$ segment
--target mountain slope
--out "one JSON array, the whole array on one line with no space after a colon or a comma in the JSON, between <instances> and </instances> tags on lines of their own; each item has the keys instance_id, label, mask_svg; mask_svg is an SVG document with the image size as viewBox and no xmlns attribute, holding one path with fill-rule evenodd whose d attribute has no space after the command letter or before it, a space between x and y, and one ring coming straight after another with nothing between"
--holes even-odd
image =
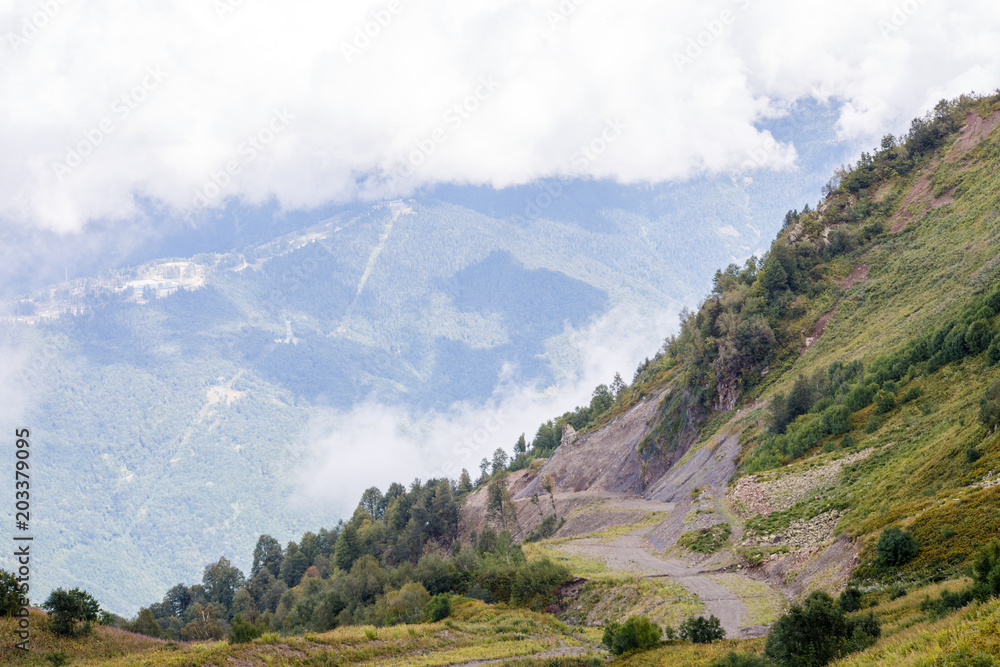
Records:
<instances>
[{"instance_id":1,"label":"mountain slope","mask_svg":"<svg viewBox=\"0 0 1000 667\"><path fill-rule=\"evenodd\" d=\"M853 578L880 592L901 581L909 586L961 575L981 545L1000 536L1000 490L996 485L1000 440L986 406L987 389L1000 373L1000 273L1000 170L1000 100L963 98L916 122L905 141L890 141L837 178L819 209L791 215L762 264L718 272L713 293L661 352L597 424L581 434L564 430L563 443L545 462L511 478L524 534L542 522L531 497L552 484L556 512L567 522L533 552L557 558L585 577L614 577L629 569L621 550L636 549L632 562L654 558L683 585L683 572L726 573L736 609L754 596L751 582L764 585L781 599L792 601L817 588L837 593ZM897 568L879 565L874 543L886 526L902 527L916 536L917 556ZM727 624L727 630L750 629L761 616L740 610ZM691 549L718 534L718 546L705 556ZM638 516L611 509L626 502L642 508ZM619 522L596 517L617 511ZM597 490L601 502L583 502Z\"/></svg>"}]
</instances>

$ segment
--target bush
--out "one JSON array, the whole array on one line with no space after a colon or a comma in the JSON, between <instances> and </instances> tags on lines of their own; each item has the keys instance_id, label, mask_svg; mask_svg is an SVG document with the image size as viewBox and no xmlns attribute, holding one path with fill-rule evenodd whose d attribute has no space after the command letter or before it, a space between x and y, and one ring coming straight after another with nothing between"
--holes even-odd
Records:
<instances>
[{"instance_id":1,"label":"bush","mask_svg":"<svg viewBox=\"0 0 1000 667\"><path fill-rule=\"evenodd\" d=\"M973 576L974 582L972 591L976 599L983 600L1000 595L1000 541L994 540L977 554L973 567Z\"/></svg>"},{"instance_id":2,"label":"bush","mask_svg":"<svg viewBox=\"0 0 1000 667\"><path fill-rule=\"evenodd\" d=\"M882 423L882 419L875 414L871 414L866 423L865 432L869 434L873 433L881 427Z\"/></svg>"},{"instance_id":3,"label":"bush","mask_svg":"<svg viewBox=\"0 0 1000 667\"><path fill-rule=\"evenodd\" d=\"M1000 423L1000 380L996 380L989 385L985 395L980 402L979 420L989 429Z\"/></svg>"},{"instance_id":4,"label":"bush","mask_svg":"<svg viewBox=\"0 0 1000 667\"><path fill-rule=\"evenodd\" d=\"M863 649L874 643L881 633L879 622L872 613L858 618L849 618L830 596L819 591L813 593L800 605L795 605L774 624L766 642L764 657L778 667L819 667L847 653Z\"/></svg>"},{"instance_id":5,"label":"bush","mask_svg":"<svg viewBox=\"0 0 1000 667\"><path fill-rule=\"evenodd\" d=\"M970 464L974 464L976 462L982 457L982 453L973 445L968 445L965 450L965 454L966 462Z\"/></svg>"},{"instance_id":6,"label":"bush","mask_svg":"<svg viewBox=\"0 0 1000 667\"><path fill-rule=\"evenodd\" d=\"M753 654L737 653L730 653L723 658L712 663L709 667L767 667L767 662L759 656Z\"/></svg>"},{"instance_id":7,"label":"bush","mask_svg":"<svg viewBox=\"0 0 1000 667\"><path fill-rule=\"evenodd\" d=\"M922 392L921 387L915 385L910 388L902 397L900 403L905 404L917 399L921 396Z\"/></svg>"},{"instance_id":8,"label":"bush","mask_svg":"<svg viewBox=\"0 0 1000 667\"><path fill-rule=\"evenodd\" d=\"M840 447L843 449L850 449L855 447L856 443L853 437L849 434L845 434L840 443Z\"/></svg>"},{"instance_id":9,"label":"bush","mask_svg":"<svg viewBox=\"0 0 1000 667\"><path fill-rule=\"evenodd\" d=\"M726 632L722 629L720 620L712 614L708 619L701 617L690 617L681 623L679 630L681 638L692 643L702 644L724 639Z\"/></svg>"},{"instance_id":10,"label":"bush","mask_svg":"<svg viewBox=\"0 0 1000 667\"><path fill-rule=\"evenodd\" d=\"M54 667L62 667L70 662L70 657L65 651L56 651L45 655L44 659Z\"/></svg>"},{"instance_id":11,"label":"bush","mask_svg":"<svg viewBox=\"0 0 1000 667\"><path fill-rule=\"evenodd\" d=\"M824 426L828 435L839 435L844 434L851 430L852 425L851 420L851 413L849 409L846 405L835 405L825 409L822 415Z\"/></svg>"},{"instance_id":12,"label":"bush","mask_svg":"<svg viewBox=\"0 0 1000 667\"><path fill-rule=\"evenodd\" d=\"M876 546L877 557L880 564L886 567L898 567L912 560L918 554L918 545L913 535L896 527L888 527L882 531Z\"/></svg>"},{"instance_id":13,"label":"bush","mask_svg":"<svg viewBox=\"0 0 1000 667\"><path fill-rule=\"evenodd\" d=\"M12 616L19 611L22 605L22 596L19 584L13 574L0 569L0 615L7 616Z\"/></svg>"},{"instance_id":14,"label":"bush","mask_svg":"<svg viewBox=\"0 0 1000 667\"><path fill-rule=\"evenodd\" d=\"M895 586L890 593L889 600L895 600L906 596L907 592L906 588L902 586Z\"/></svg>"},{"instance_id":15,"label":"bush","mask_svg":"<svg viewBox=\"0 0 1000 667\"><path fill-rule=\"evenodd\" d=\"M988 348L991 343L991 335L989 323L984 320L975 320L969 327L965 335L964 342L969 354L974 355L981 353Z\"/></svg>"},{"instance_id":16,"label":"bush","mask_svg":"<svg viewBox=\"0 0 1000 667\"><path fill-rule=\"evenodd\" d=\"M50 613L50 625L53 632L60 635L71 636L79 634L88 634L91 628L90 623L97 621L100 610L99 603L89 593L77 588L68 591L62 588L52 591L41 607ZM78 628L77 623L84 624Z\"/></svg>"},{"instance_id":17,"label":"bush","mask_svg":"<svg viewBox=\"0 0 1000 667\"><path fill-rule=\"evenodd\" d=\"M713 553L719 550L731 536L731 526L727 523L720 523L710 527L687 532L678 537L677 543L693 552L705 554Z\"/></svg>"},{"instance_id":18,"label":"bush","mask_svg":"<svg viewBox=\"0 0 1000 667\"><path fill-rule=\"evenodd\" d=\"M920 603L920 610L927 612L932 619L940 618L948 614L969 604L973 599L972 590L967 588L954 593L947 591L943 591L939 597L933 600L927 597Z\"/></svg>"},{"instance_id":19,"label":"bush","mask_svg":"<svg viewBox=\"0 0 1000 667\"><path fill-rule=\"evenodd\" d=\"M565 518L558 519L555 514L549 514L534 528L528 534L522 542L528 543L535 542L550 537L562 527L565 523Z\"/></svg>"},{"instance_id":20,"label":"bush","mask_svg":"<svg viewBox=\"0 0 1000 667\"><path fill-rule=\"evenodd\" d=\"M442 593L435 596L428 602L425 608L425 612L428 619L432 622L438 622L450 616L451 610L450 596Z\"/></svg>"},{"instance_id":21,"label":"bush","mask_svg":"<svg viewBox=\"0 0 1000 667\"><path fill-rule=\"evenodd\" d=\"M895 397L892 392L883 389L878 392L875 397L875 414L886 414L892 411L896 406Z\"/></svg>"},{"instance_id":22,"label":"bush","mask_svg":"<svg viewBox=\"0 0 1000 667\"><path fill-rule=\"evenodd\" d=\"M238 614L233 619L231 628L228 634L228 640L230 644L244 643L248 643L262 635L261 629L246 621Z\"/></svg>"},{"instance_id":23,"label":"bush","mask_svg":"<svg viewBox=\"0 0 1000 667\"><path fill-rule=\"evenodd\" d=\"M644 616L633 616L620 625L613 622L606 624L602 642L615 655L621 655L630 651L648 649L658 644L661 640L661 632L659 627Z\"/></svg>"},{"instance_id":24,"label":"bush","mask_svg":"<svg viewBox=\"0 0 1000 667\"><path fill-rule=\"evenodd\" d=\"M997 364L1000 360L1000 336L994 338L987 351L987 359L990 364Z\"/></svg>"},{"instance_id":25,"label":"bush","mask_svg":"<svg viewBox=\"0 0 1000 667\"><path fill-rule=\"evenodd\" d=\"M845 612L854 612L860 610L863 594L856 588L852 587L848 587L839 595L838 603Z\"/></svg>"}]
</instances>

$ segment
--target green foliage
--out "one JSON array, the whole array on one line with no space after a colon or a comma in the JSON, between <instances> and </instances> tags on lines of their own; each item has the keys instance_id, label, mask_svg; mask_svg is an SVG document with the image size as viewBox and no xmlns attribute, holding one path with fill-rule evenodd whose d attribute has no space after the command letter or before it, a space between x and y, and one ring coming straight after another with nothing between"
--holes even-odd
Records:
<instances>
[{"instance_id":1,"label":"green foliage","mask_svg":"<svg viewBox=\"0 0 1000 667\"><path fill-rule=\"evenodd\" d=\"M263 630L245 621L238 613L233 619L232 623L228 636L229 644L248 643L259 637L263 634Z\"/></svg>"},{"instance_id":2,"label":"green foliage","mask_svg":"<svg viewBox=\"0 0 1000 667\"><path fill-rule=\"evenodd\" d=\"M848 613L860 610L863 596L860 590L854 587L847 587L840 595L838 599L838 603L841 609Z\"/></svg>"},{"instance_id":3,"label":"green foliage","mask_svg":"<svg viewBox=\"0 0 1000 667\"><path fill-rule=\"evenodd\" d=\"M605 627L602 642L615 655L620 655L632 651L649 649L660 643L662 635L660 627L644 616L632 616L620 625L614 622L608 623Z\"/></svg>"},{"instance_id":4,"label":"green foliage","mask_svg":"<svg viewBox=\"0 0 1000 667\"><path fill-rule=\"evenodd\" d=\"M964 344L970 355L976 355L988 349L992 341L992 337L989 322L984 319L980 319L973 322L969 327L965 335Z\"/></svg>"},{"instance_id":5,"label":"green foliage","mask_svg":"<svg viewBox=\"0 0 1000 667\"><path fill-rule=\"evenodd\" d=\"M764 657L778 667L819 667L847 653L864 649L874 643L881 634L881 629L878 621L873 614L859 617L848 617L829 595L816 590L800 605L794 605L773 625L765 646Z\"/></svg>"},{"instance_id":6,"label":"green foliage","mask_svg":"<svg viewBox=\"0 0 1000 667\"><path fill-rule=\"evenodd\" d=\"M550 514L545 516L541 522L530 531L523 541L526 543L536 542L550 537L558 531L565 523L565 518L557 518L555 514Z\"/></svg>"},{"instance_id":7,"label":"green foliage","mask_svg":"<svg viewBox=\"0 0 1000 667\"><path fill-rule=\"evenodd\" d=\"M680 624L679 631L680 638L691 643L702 644L711 643L725 638L725 632L721 626L720 620L712 614L708 619L701 616L697 616L689 617Z\"/></svg>"},{"instance_id":8,"label":"green foliage","mask_svg":"<svg viewBox=\"0 0 1000 667\"><path fill-rule=\"evenodd\" d=\"M913 535L897 527L891 526L883 530L876 545L876 550L878 561L882 566L890 568L902 566L917 556L918 550L917 542Z\"/></svg>"},{"instance_id":9,"label":"green foliage","mask_svg":"<svg viewBox=\"0 0 1000 667\"><path fill-rule=\"evenodd\" d=\"M731 526L727 523L720 523L709 527L687 532L679 536L677 543L693 552L708 554L719 551L731 535Z\"/></svg>"},{"instance_id":10,"label":"green foliage","mask_svg":"<svg viewBox=\"0 0 1000 667\"><path fill-rule=\"evenodd\" d=\"M725 657L710 664L709 667L768 667L768 663L761 657L755 654L737 653L729 653Z\"/></svg>"},{"instance_id":11,"label":"green foliage","mask_svg":"<svg viewBox=\"0 0 1000 667\"><path fill-rule=\"evenodd\" d=\"M883 389L878 392L875 397L875 414L883 415L888 413L895 409L896 403L894 393Z\"/></svg>"},{"instance_id":12,"label":"green foliage","mask_svg":"<svg viewBox=\"0 0 1000 667\"><path fill-rule=\"evenodd\" d=\"M974 581L972 592L976 599L985 600L991 597L1000 596L1000 541L994 539L990 544L983 548L977 555L973 565L973 575Z\"/></svg>"},{"instance_id":13,"label":"green foliage","mask_svg":"<svg viewBox=\"0 0 1000 667\"><path fill-rule=\"evenodd\" d=\"M58 588L51 592L41 607L50 613L50 627L54 633L67 636L90 633L90 622L97 622L100 609L99 602L88 593L78 588L68 590Z\"/></svg>"},{"instance_id":14,"label":"green foliage","mask_svg":"<svg viewBox=\"0 0 1000 667\"><path fill-rule=\"evenodd\" d=\"M68 664L71 660L69 655L64 651L57 651L55 652L47 653L44 657L45 661L49 663L54 667L61 667Z\"/></svg>"},{"instance_id":15,"label":"green foliage","mask_svg":"<svg viewBox=\"0 0 1000 667\"><path fill-rule=\"evenodd\" d=\"M995 336L988 349L987 358L990 364L993 365L1000 363L1000 336Z\"/></svg>"},{"instance_id":16,"label":"green foliage","mask_svg":"<svg viewBox=\"0 0 1000 667\"><path fill-rule=\"evenodd\" d=\"M988 429L994 428L1000 421L1000 380L995 380L989 386L980 402L979 419Z\"/></svg>"},{"instance_id":17,"label":"green foliage","mask_svg":"<svg viewBox=\"0 0 1000 667\"><path fill-rule=\"evenodd\" d=\"M20 585L13 574L4 570L0 570L0 615L7 616L12 616L21 609L23 600Z\"/></svg>"},{"instance_id":18,"label":"green foliage","mask_svg":"<svg viewBox=\"0 0 1000 667\"><path fill-rule=\"evenodd\" d=\"M435 596L428 602L425 608L425 613L430 622L438 622L450 616L451 612L451 601L449 595L443 593Z\"/></svg>"}]
</instances>

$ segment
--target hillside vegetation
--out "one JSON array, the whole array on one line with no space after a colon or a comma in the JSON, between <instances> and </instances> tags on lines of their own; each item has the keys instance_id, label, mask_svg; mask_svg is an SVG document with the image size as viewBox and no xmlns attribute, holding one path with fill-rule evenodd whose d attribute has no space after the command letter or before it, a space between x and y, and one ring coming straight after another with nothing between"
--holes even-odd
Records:
<instances>
[{"instance_id":1,"label":"hillside vegetation","mask_svg":"<svg viewBox=\"0 0 1000 667\"><path fill-rule=\"evenodd\" d=\"M483 461L479 474L367 490L351 519L283 546L268 534L259 538L248 577L224 558L205 567L201 583L181 584L130 620L105 615L100 637L127 630L166 638L115 653L113 664L362 664L574 664L597 663L741 666L882 665L1000 665L996 629L1000 613L1000 212L1000 99L999 95L944 101L900 138L891 137L830 180L817 207L790 211L767 256L719 270L700 309L683 314L680 330L626 382L598 386L590 403L541 425L535 434ZM81 664L88 664L93 639L79 639Z\"/></svg>"}]
</instances>

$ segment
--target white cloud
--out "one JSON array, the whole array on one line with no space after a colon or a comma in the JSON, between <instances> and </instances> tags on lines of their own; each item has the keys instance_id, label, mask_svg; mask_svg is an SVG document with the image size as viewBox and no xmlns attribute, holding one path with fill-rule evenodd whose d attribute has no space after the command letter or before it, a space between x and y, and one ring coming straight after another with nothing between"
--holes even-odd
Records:
<instances>
[{"instance_id":1,"label":"white cloud","mask_svg":"<svg viewBox=\"0 0 1000 667\"><path fill-rule=\"evenodd\" d=\"M772 139L753 123L808 95L846 101L839 129L849 139L870 140L886 130L898 132L941 97L994 89L1000 79L1000 6L988 0L949 3L914 0L848 0L838 3L749 0L667 3L650 0L495 0L486 4L448 0L336 3L296 0L281 3L217 0L154 6L97 0L90 2L12 0L0 7L0 95L5 100L0 112L0 218L61 230L79 230L87 220L135 216L141 197L163 203L181 215L192 209L195 190L214 192L213 173L222 184L212 203L236 196L254 204L272 198L295 209L358 196L388 197L417 186L447 181L511 185L536 177L574 172L573 155L599 138L609 119L620 119L628 128L595 159L581 163L583 174L631 182L658 181L735 168ZM411 177L387 186L384 176L422 145L430 153ZM264 146L275 110L286 110L295 117ZM57 168L74 148L88 153L70 173ZM795 150L781 146L767 167L788 167ZM354 41L379 12L383 24L368 42ZM482 88L481 76L498 82L494 91ZM231 161L240 173L223 174ZM260 135L260 151L247 139Z\"/></svg>"},{"instance_id":2,"label":"white cloud","mask_svg":"<svg viewBox=\"0 0 1000 667\"><path fill-rule=\"evenodd\" d=\"M365 401L344 412L328 413L314 419L307 435L298 501L314 506L318 502L339 516L349 517L363 490L375 484L384 491L392 481L409 484L415 476L425 479L444 476L456 480L464 467L476 478L480 460L502 447L509 453L521 432L530 441L540 424L577 406L589 404L593 390L599 383L609 384L617 371L628 383L637 364L663 342L663 332L675 328L676 313L639 313L615 308L581 332L569 331L562 339L578 355L579 373L552 386L541 388L500 381L492 399L481 403L457 403L442 411L417 414L403 407Z\"/></svg>"}]
</instances>

